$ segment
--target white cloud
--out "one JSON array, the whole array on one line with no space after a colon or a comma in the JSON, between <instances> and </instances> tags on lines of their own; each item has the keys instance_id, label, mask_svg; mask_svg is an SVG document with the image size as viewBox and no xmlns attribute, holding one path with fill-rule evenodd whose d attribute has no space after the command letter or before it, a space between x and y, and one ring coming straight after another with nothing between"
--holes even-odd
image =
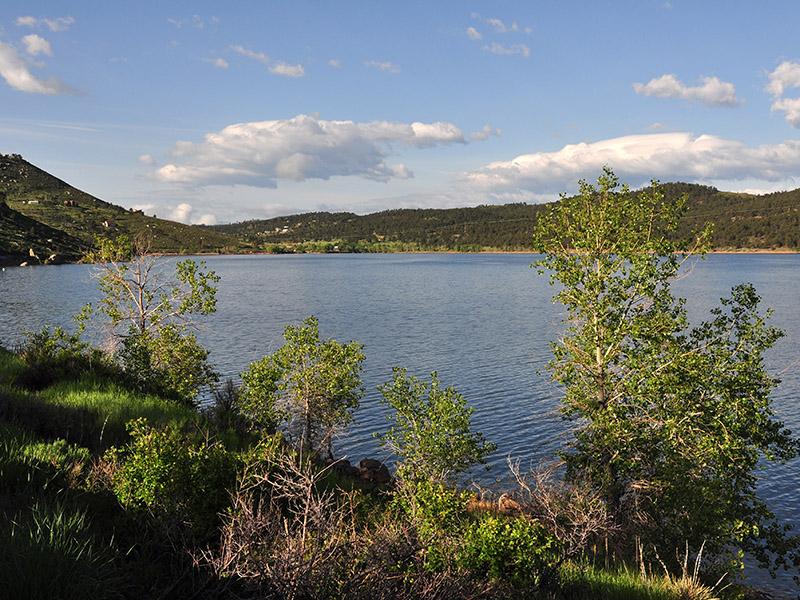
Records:
<instances>
[{"instance_id":1,"label":"white cloud","mask_svg":"<svg viewBox=\"0 0 800 600\"><path fill-rule=\"evenodd\" d=\"M145 204L135 204L130 208L133 210L141 210L145 214L150 215L154 215L154 210L155 212L156 205L151 203Z\"/></svg>"},{"instance_id":2,"label":"white cloud","mask_svg":"<svg viewBox=\"0 0 800 600\"><path fill-rule=\"evenodd\" d=\"M702 85L689 87L679 81L674 74L666 74L660 77L652 79L646 84L634 83L633 87L637 94L667 98L676 98L692 102L697 101L710 106L735 106L741 103L735 96L735 86L731 83L722 81L715 77L701 77Z\"/></svg>"},{"instance_id":3,"label":"white cloud","mask_svg":"<svg viewBox=\"0 0 800 600\"><path fill-rule=\"evenodd\" d=\"M796 128L800 128L800 99L796 98L783 98L784 93L788 90L800 87L800 63L791 61L784 61L773 72L768 74L770 81L764 90L773 96L772 111L783 111L787 122Z\"/></svg>"},{"instance_id":4,"label":"white cloud","mask_svg":"<svg viewBox=\"0 0 800 600\"><path fill-rule=\"evenodd\" d=\"M299 78L305 76L305 70L301 64L295 65L289 65L279 61L269 68L270 73L281 75L292 78Z\"/></svg>"},{"instance_id":5,"label":"white cloud","mask_svg":"<svg viewBox=\"0 0 800 600\"><path fill-rule=\"evenodd\" d=\"M192 219L192 224L197 225L214 225L218 224L218 218L213 214L203 214Z\"/></svg>"},{"instance_id":6,"label":"white cloud","mask_svg":"<svg viewBox=\"0 0 800 600\"><path fill-rule=\"evenodd\" d=\"M167 218L171 220L187 224L200 225L212 225L217 224L218 220L214 214L205 214L199 215L197 210L190 203L181 203L170 212Z\"/></svg>"},{"instance_id":7,"label":"white cloud","mask_svg":"<svg viewBox=\"0 0 800 600\"><path fill-rule=\"evenodd\" d=\"M501 131L498 129L493 129L490 125L486 125L478 132L474 132L469 134L469 139L472 141L483 141L487 139L492 135L500 137Z\"/></svg>"},{"instance_id":8,"label":"white cloud","mask_svg":"<svg viewBox=\"0 0 800 600\"><path fill-rule=\"evenodd\" d=\"M75 23L75 19L72 17L59 17L55 19L40 19L30 16L25 16L23 17L18 17L16 21L16 26L24 26L41 28L43 25L48 27L51 31L55 32L68 30L70 26Z\"/></svg>"},{"instance_id":9,"label":"white cloud","mask_svg":"<svg viewBox=\"0 0 800 600\"><path fill-rule=\"evenodd\" d=\"M791 140L775 145L748 147L742 143L709 135L694 136L688 133L659 133L627 136L590 143L568 145L555 152L544 152L519 156L510 161L496 162L461 175L461 181L474 189L495 192L511 190L529 190L541 193L559 192L572 187L580 178L590 179L601 172L603 166L610 166L618 176L625 178L633 185L641 185L654 177L663 180L701 181L754 179L768 181L775 181L800 175L800 141Z\"/></svg>"},{"instance_id":10,"label":"white cloud","mask_svg":"<svg viewBox=\"0 0 800 600\"><path fill-rule=\"evenodd\" d=\"M463 132L452 123L403 123L380 121L357 123L350 121L325 121L309 115L299 115L293 119L234 124L216 133L207 134L204 141L196 144L183 141L176 142L172 155L176 161L157 170L153 177L162 181L192 185L246 185L277 188L277 180L328 179L335 176L356 176L366 179L385 182L393 178L410 178L414 175L403 164L387 165L385 160L395 146L423 148L466 142Z\"/></svg>"},{"instance_id":11,"label":"white cloud","mask_svg":"<svg viewBox=\"0 0 800 600\"><path fill-rule=\"evenodd\" d=\"M503 34L510 33L518 33L531 34L533 30L530 26L520 27L515 21L510 25L506 25L502 20L495 18L484 18L479 14L474 12L471 14L471 18L480 20L490 25L495 33Z\"/></svg>"},{"instance_id":12,"label":"white cloud","mask_svg":"<svg viewBox=\"0 0 800 600\"><path fill-rule=\"evenodd\" d=\"M328 64L332 67L336 68L340 68L341 66L341 60L339 59L332 59L328 61Z\"/></svg>"},{"instance_id":13,"label":"white cloud","mask_svg":"<svg viewBox=\"0 0 800 600\"><path fill-rule=\"evenodd\" d=\"M230 66L224 59L218 57L214 59L210 58L204 58L203 60L216 67L226 69Z\"/></svg>"},{"instance_id":14,"label":"white cloud","mask_svg":"<svg viewBox=\"0 0 800 600\"><path fill-rule=\"evenodd\" d=\"M40 54L44 54L48 56L52 56L52 50L48 41L35 34L30 34L23 37L22 40L26 47L26 52L32 56L36 56Z\"/></svg>"},{"instance_id":15,"label":"white cloud","mask_svg":"<svg viewBox=\"0 0 800 600\"><path fill-rule=\"evenodd\" d=\"M373 60L371 61L364 61L365 66L378 69L384 71L392 73L397 73L401 72L401 68L399 66L392 63L388 61L382 62Z\"/></svg>"},{"instance_id":16,"label":"white cloud","mask_svg":"<svg viewBox=\"0 0 800 600\"><path fill-rule=\"evenodd\" d=\"M466 31L467 35L470 39L478 41L482 39L483 37L481 33L477 31L474 27L469 27Z\"/></svg>"},{"instance_id":17,"label":"white cloud","mask_svg":"<svg viewBox=\"0 0 800 600\"><path fill-rule=\"evenodd\" d=\"M785 93L787 89L794 89L800 87L800 63L792 61L784 61L772 72L768 74L769 80L769 84L766 86L765 91L776 97L780 97Z\"/></svg>"},{"instance_id":18,"label":"white cloud","mask_svg":"<svg viewBox=\"0 0 800 600\"><path fill-rule=\"evenodd\" d=\"M490 18L485 21L490 25L491 25L496 33L523 33L530 34L533 30L529 27L521 28L515 21L510 25L505 25L500 19Z\"/></svg>"},{"instance_id":19,"label":"white cloud","mask_svg":"<svg viewBox=\"0 0 800 600\"><path fill-rule=\"evenodd\" d=\"M166 20L177 28L181 28L185 25L191 25L191 26L199 29L203 29L205 25L202 19L199 15L195 14L191 17L178 20L170 18Z\"/></svg>"},{"instance_id":20,"label":"white cloud","mask_svg":"<svg viewBox=\"0 0 800 600\"><path fill-rule=\"evenodd\" d=\"M44 80L36 77L31 73L26 63L14 48L0 41L0 76L15 90L31 93L50 95L82 95L80 92L54 77Z\"/></svg>"},{"instance_id":21,"label":"white cloud","mask_svg":"<svg viewBox=\"0 0 800 600\"><path fill-rule=\"evenodd\" d=\"M229 49L243 55L256 60L265 64L268 64L270 61L270 57L262 53L258 53L247 49L240 45L230 45Z\"/></svg>"},{"instance_id":22,"label":"white cloud","mask_svg":"<svg viewBox=\"0 0 800 600\"><path fill-rule=\"evenodd\" d=\"M796 128L800 128L800 98L782 98L774 101L772 105L772 111L781 111L785 112L785 120L791 125Z\"/></svg>"},{"instance_id":23,"label":"white cloud","mask_svg":"<svg viewBox=\"0 0 800 600\"><path fill-rule=\"evenodd\" d=\"M500 55L510 55L521 54L525 56L526 58L530 56L530 49L524 44L515 44L507 47L494 41L491 45L484 46L484 50Z\"/></svg>"},{"instance_id":24,"label":"white cloud","mask_svg":"<svg viewBox=\"0 0 800 600\"><path fill-rule=\"evenodd\" d=\"M649 126L644 129L647 131L662 131L668 128L667 127L667 126L659 122L655 122Z\"/></svg>"},{"instance_id":25,"label":"white cloud","mask_svg":"<svg viewBox=\"0 0 800 600\"><path fill-rule=\"evenodd\" d=\"M149 166L154 166L156 163L155 159L149 154L143 154L139 156L138 161L142 164Z\"/></svg>"}]
</instances>

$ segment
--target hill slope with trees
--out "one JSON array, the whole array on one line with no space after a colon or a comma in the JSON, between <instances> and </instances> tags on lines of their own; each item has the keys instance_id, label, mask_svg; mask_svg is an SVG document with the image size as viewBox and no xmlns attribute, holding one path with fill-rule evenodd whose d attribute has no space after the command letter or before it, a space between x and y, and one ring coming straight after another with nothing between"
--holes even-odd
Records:
<instances>
[{"instance_id":1,"label":"hill slope with trees","mask_svg":"<svg viewBox=\"0 0 800 600\"><path fill-rule=\"evenodd\" d=\"M237 236L263 250L272 251L376 251L419 250L474 251L488 249L507 251L527 251L532 249L532 233L538 218L549 206L517 203L450 209L396 209L365 215L344 212L336 213L316 212L216 226L211 229ZM669 182L661 187L667 200L687 193L689 211L680 224L677 235L688 239L692 229L701 230L706 222L714 223L713 247L719 250L797 250L800 243L800 190L758 195L724 192L709 186Z\"/></svg>"},{"instance_id":2,"label":"hill slope with trees","mask_svg":"<svg viewBox=\"0 0 800 600\"><path fill-rule=\"evenodd\" d=\"M226 234L144 215L141 211L126 209L99 199L74 187L28 162L18 155L0 155L0 194L5 194L5 206L2 210L2 235L0 239L0 254L16 258L28 256L31 249L43 259L53 253L62 254L65 260L75 260L94 245L96 239L124 234L132 238L145 233L150 240L154 251L174 253L238 252L240 245L237 239Z\"/></svg>"}]
</instances>

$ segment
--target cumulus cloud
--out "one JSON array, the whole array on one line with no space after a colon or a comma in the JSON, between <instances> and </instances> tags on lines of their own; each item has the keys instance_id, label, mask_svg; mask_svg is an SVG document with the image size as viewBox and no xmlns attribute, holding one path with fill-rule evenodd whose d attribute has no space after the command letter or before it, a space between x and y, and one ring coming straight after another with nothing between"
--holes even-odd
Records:
<instances>
[{"instance_id":1,"label":"cumulus cloud","mask_svg":"<svg viewBox=\"0 0 800 600\"><path fill-rule=\"evenodd\" d=\"M792 61L784 61L773 72L768 74L769 82L764 90L773 96L772 111L784 111L787 122L796 128L800 128L800 98L784 98L783 96L787 91L800 87L800 63Z\"/></svg>"},{"instance_id":2,"label":"cumulus cloud","mask_svg":"<svg viewBox=\"0 0 800 600\"><path fill-rule=\"evenodd\" d=\"M564 146L560 151L522 155L509 161L492 163L484 167L462 174L461 180L472 188L486 191L533 190L542 193L562 191L582 178L590 179L607 165L613 168L616 174L629 180L632 185L639 185L654 177L664 180L741 180L749 178L772 181L800 175L800 141L792 140L775 145L749 147L740 142L709 135L694 136L689 133L658 133L626 136L592 143L583 143Z\"/></svg>"},{"instance_id":3,"label":"cumulus cloud","mask_svg":"<svg viewBox=\"0 0 800 600\"><path fill-rule=\"evenodd\" d=\"M59 17L55 19L40 19L30 16L17 17L16 24L18 26L25 26L39 28L45 26L54 32L63 31L67 30L76 20L72 17Z\"/></svg>"},{"instance_id":4,"label":"cumulus cloud","mask_svg":"<svg viewBox=\"0 0 800 600\"><path fill-rule=\"evenodd\" d=\"M341 66L341 60L339 59L332 59L328 61L328 65L335 68L340 68Z\"/></svg>"},{"instance_id":5,"label":"cumulus cloud","mask_svg":"<svg viewBox=\"0 0 800 600\"><path fill-rule=\"evenodd\" d=\"M674 74L666 74L660 77L652 79L646 84L634 83L633 87L637 94L667 98L682 99L691 102L700 102L709 106L735 106L741 103L735 96L735 86L731 83L722 81L715 77L701 77L702 85L690 87L680 82Z\"/></svg>"},{"instance_id":6,"label":"cumulus cloud","mask_svg":"<svg viewBox=\"0 0 800 600\"><path fill-rule=\"evenodd\" d=\"M378 69L384 71L392 73L397 73L401 72L401 68L399 66L392 63L388 61L384 61L384 62L372 60L373 61L364 61L365 66Z\"/></svg>"},{"instance_id":7,"label":"cumulus cloud","mask_svg":"<svg viewBox=\"0 0 800 600\"><path fill-rule=\"evenodd\" d=\"M527 58L530 56L530 49L524 44L515 44L507 47L494 41L491 45L484 46L484 50L500 55L510 55L521 54Z\"/></svg>"},{"instance_id":8,"label":"cumulus cloud","mask_svg":"<svg viewBox=\"0 0 800 600\"><path fill-rule=\"evenodd\" d=\"M228 49L268 65L270 61L270 57L264 54L259 52L255 52L245 48L241 45L231 45Z\"/></svg>"},{"instance_id":9,"label":"cumulus cloud","mask_svg":"<svg viewBox=\"0 0 800 600\"><path fill-rule=\"evenodd\" d=\"M219 58L204 58L203 61L207 62L218 68L228 69L229 65L224 59L217 57Z\"/></svg>"},{"instance_id":10,"label":"cumulus cloud","mask_svg":"<svg viewBox=\"0 0 800 600\"><path fill-rule=\"evenodd\" d=\"M52 56L52 50L49 42L43 38L35 34L30 34L23 37L22 40L26 48L26 52L32 56L36 56L40 54L44 54L48 56Z\"/></svg>"},{"instance_id":11,"label":"cumulus cloud","mask_svg":"<svg viewBox=\"0 0 800 600\"><path fill-rule=\"evenodd\" d=\"M154 166L156 163L155 159L149 154L143 154L139 156L138 161L142 164L149 166Z\"/></svg>"},{"instance_id":12,"label":"cumulus cloud","mask_svg":"<svg viewBox=\"0 0 800 600\"><path fill-rule=\"evenodd\" d=\"M31 73L28 65L13 47L0 41L0 75L10 87L18 91L49 95L82 95L81 93L65 83L54 77L43 79L38 78Z\"/></svg>"},{"instance_id":13,"label":"cumulus cloud","mask_svg":"<svg viewBox=\"0 0 800 600\"><path fill-rule=\"evenodd\" d=\"M198 212L190 203L181 203L170 212L168 219L186 224L201 225L214 225L218 223L216 216L212 214L198 214Z\"/></svg>"},{"instance_id":14,"label":"cumulus cloud","mask_svg":"<svg viewBox=\"0 0 800 600\"><path fill-rule=\"evenodd\" d=\"M765 91L776 97L780 97L789 89L794 89L800 87L800 63L793 61L784 61L772 72L768 74L769 82L765 89Z\"/></svg>"},{"instance_id":15,"label":"cumulus cloud","mask_svg":"<svg viewBox=\"0 0 800 600\"><path fill-rule=\"evenodd\" d=\"M301 64L295 65L289 65L280 61L268 68L271 73L293 78L299 78L305 76L305 70Z\"/></svg>"},{"instance_id":16,"label":"cumulus cloud","mask_svg":"<svg viewBox=\"0 0 800 600\"><path fill-rule=\"evenodd\" d=\"M445 122L423 123L328 121L309 115L299 115L293 119L243 123L231 125L216 133L207 134L202 142L196 144L184 141L177 142L172 152L173 162L155 171L154 177L161 181L192 185L246 185L277 188L277 180L329 179L334 176L354 176L384 182L394 178L404 179L413 177L413 173L404 165L387 165L385 159L396 146L423 148L466 142L463 132L453 124Z\"/></svg>"},{"instance_id":17,"label":"cumulus cloud","mask_svg":"<svg viewBox=\"0 0 800 600\"><path fill-rule=\"evenodd\" d=\"M474 132L469 134L469 139L472 141L483 141L487 139L491 136L501 136L501 130L492 128L490 125L486 125L480 130L482 131Z\"/></svg>"},{"instance_id":18,"label":"cumulus cloud","mask_svg":"<svg viewBox=\"0 0 800 600\"><path fill-rule=\"evenodd\" d=\"M783 111L787 122L796 128L800 128L800 98L782 98L774 101L772 105L772 111Z\"/></svg>"}]
</instances>

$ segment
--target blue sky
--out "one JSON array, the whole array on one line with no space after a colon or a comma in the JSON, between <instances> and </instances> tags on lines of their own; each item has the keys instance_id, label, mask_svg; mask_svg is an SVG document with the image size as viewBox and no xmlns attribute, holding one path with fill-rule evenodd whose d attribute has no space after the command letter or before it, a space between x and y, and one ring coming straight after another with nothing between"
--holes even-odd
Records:
<instances>
[{"instance_id":1,"label":"blue sky","mask_svg":"<svg viewBox=\"0 0 800 600\"><path fill-rule=\"evenodd\" d=\"M653 179L705 183L724 190L763 192L800 187L800 3L775 0L761 5L752 1L638 0L611 2L349 2L84 1L71 3L34 1L8 4L0 17L0 153L16 153L75 186L105 200L183 222L229 222L316 210L367 212L403 207L448 207L511 202L543 202L576 191L580 179L594 180L606 164L634 188Z\"/></svg>"}]
</instances>

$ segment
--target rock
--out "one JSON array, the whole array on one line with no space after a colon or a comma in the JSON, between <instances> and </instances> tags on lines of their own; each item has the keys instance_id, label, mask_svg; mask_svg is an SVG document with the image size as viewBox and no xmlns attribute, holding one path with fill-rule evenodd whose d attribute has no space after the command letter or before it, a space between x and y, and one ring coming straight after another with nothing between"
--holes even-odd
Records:
<instances>
[{"instance_id":1,"label":"rock","mask_svg":"<svg viewBox=\"0 0 800 600\"><path fill-rule=\"evenodd\" d=\"M356 478L360 476L361 473L359 468L352 465L349 460L345 459L341 459L334 462L332 468L335 472L340 474L340 475L352 478Z\"/></svg>"},{"instance_id":2,"label":"rock","mask_svg":"<svg viewBox=\"0 0 800 600\"><path fill-rule=\"evenodd\" d=\"M367 458L361 460L359 467L361 477L367 481L383 484L389 483L391 480L391 476L385 464L375 459Z\"/></svg>"},{"instance_id":3,"label":"rock","mask_svg":"<svg viewBox=\"0 0 800 600\"><path fill-rule=\"evenodd\" d=\"M518 516L522 514L522 506L507 494L503 493L498 500L498 513L505 516Z\"/></svg>"}]
</instances>

